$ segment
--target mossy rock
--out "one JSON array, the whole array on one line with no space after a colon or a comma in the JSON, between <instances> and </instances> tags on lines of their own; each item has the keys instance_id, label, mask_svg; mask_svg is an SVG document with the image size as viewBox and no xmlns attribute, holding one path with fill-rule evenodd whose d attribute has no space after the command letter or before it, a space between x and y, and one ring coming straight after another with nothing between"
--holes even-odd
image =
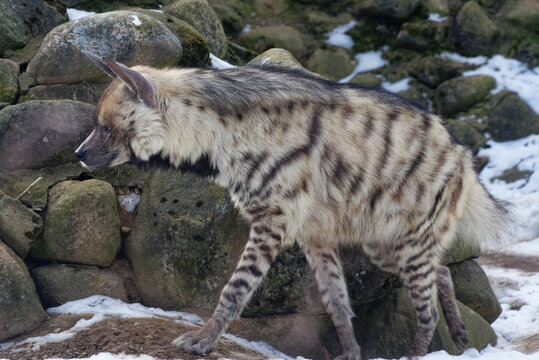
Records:
<instances>
[{"instance_id":1,"label":"mossy rock","mask_svg":"<svg viewBox=\"0 0 539 360\"><path fill-rule=\"evenodd\" d=\"M316 38L326 39L325 34L332 30L336 27L349 22L352 18L349 13L344 12L339 14L335 16L325 12L318 9L313 8L311 9L306 9L303 14L305 21L305 25L309 32L313 34Z\"/></svg>"},{"instance_id":2,"label":"mossy rock","mask_svg":"<svg viewBox=\"0 0 539 360\"><path fill-rule=\"evenodd\" d=\"M305 298L308 292L308 287L310 270L305 257L297 245L293 247L283 250L272 264L267 276L253 296L242 315L248 317L257 317L270 315L291 313L300 311L305 305Z\"/></svg>"},{"instance_id":3,"label":"mossy rock","mask_svg":"<svg viewBox=\"0 0 539 360\"><path fill-rule=\"evenodd\" d=\"M433 111L433 100L435 96L435 91L425 85L414 80L409 82L410 88L398 94L413 101L429 111Z\"/></svg>"},{"instance_id":4,"label":"mossy rock","mask_svg":"<svg viewBox=\"0 0 539 360\"><path fill-rule=\"evenodd\" d=\"M448 119L444 122L449 132L461 143L467 146L475 154L477 154L478 150L486 145L486 139L483 134L476 129L472 126L466 121L454 119Z\"/></svg>"},{"instance_id":5,"label":"mossy rock","mask_svg":"<svg viewBox=\"0 0 539 360\"><path fill-rule=\"evenodd\" d=\"M266 65L273 66L282 67L307 71L295 57L287 50L279 48L272 48L262 53L247 63L253 66L262 66Z\"/></svg>"},{"instance_id":6,"label":"mossy rock","mask_svg":"<svg viewBox=\"0 0 539 360\"><path fill-rule=\"evenodd\" d=\"M374 86L378 87L382 85L383 79L382 77L372 73L359 73L353 77L349 82L349 83L362 85L369 86Z\"/></svg>"},{"instance_id":7,"label":"mossy rock","mask_svg":"<svg viewBox=\"0 0 539 360\"><path fill-rule=\"evenodd\" d=\"M356 317L352 319L356 338L362 350L363 358L398 358L405 355L411 347L416 333L417 323L415 311L407 289L403 288L398 288L392 290L382 298L360 306L353 307ZM461 303L457 301L460 314L468 332L469 339L468 348L482 349L489 344L494 345L496 341L496 335L487 322L479 315ZM444 350L454 355L463 353L453 343L441 309L438 302L438 309L440 316L433 339L429 347L429 352ZM322 344L326 347L331 356L339 355L341 351L336 331L328 318L320 329L320 336Z\"/></svg>"},{"instance_id":8,"label":"mossy rock","mask_svg":"<svg viewBox=\"0 0 539 360\"><path fill-rule=\"evenodd\" d=\"M471 239L464 239L458 235L453 241L451 245L444 254L442 261L443 264L446 265L457 263L467 260L476 258L480 256L481 250L480 246L478 242Z\"/></svg>"},{"instance_id":9,"label":"mossy rock","mask_svg":"<svg viewBox=\"0 0 539 360\"><path fill-rule=\"evenodd\" d=\"M472 75L474 76L459 77L448 80L440 84L437 89L436 100L438 112L445 116L449 116L453 114L467 109L484 99L496 86L496 82L494 78L486 75Z\"/></svg>"},{"instance_id":10,"label":"mossy rock","mask_svg":"<svg viewBox=\"0 0 539 360\"><path fill-rule=\"evenodd\" d=\"M503 4L503 5L496 14L521 29L524 28L537 34L539 33L539 2L532 0L516 0L512 1L507 1L503 2L495 1L496 4Z\"/></svg>"},{"instance_id":11,"label":"mossy rock","mask_svg":"<svg viewBox=\"0 0 539 360\"><path fill-rule=\"evenodd\" d=\"M35 268L31 270L31 275L36 285L37 291L44 306L47 307L59 306L67 302L88 297L94 295L103 295L128 302L128 297L121 276L107 269L101 269L95 266L59 264L53 264Z\"/></svg>"},{"instance_id":12,"label":"mossy rock","mask_svg":"<svg viewBox=\"0 0 539 360\"><path fill-rule=\"evenodd\" d=\"M224 59L226 61L230 63L238 66L242 66L246 64L250 61L257 57L258 55L257 53L251 50L229 41L228 46L227 54Z\"/></svg>"},{"instance_id":13,"label":"mossy rock","mask_svg":"<svg viewBox=\"0 0 539 360\"><path fill-rule=\"evenodd\" d=\"M451 12L448 1L446 0L426 0L422 2L424 9L424 10L429 13L436 13L441 15L442 16L446 16L450 14Z\"/></svg>"},{"instance_id":14,"label":"mossy rock","mask_svg":"<svg viewBox=\"0 0 539 360\"><path fill-rule=\"evenodd\" d=\"M307 51L302 34L294 28L289 26L268 26L254 29L248 32L242 33L238 38L239 44L260 53L272 48L283 48L291 52L296 58L301 59L306 55Z\"/></svg>"},{"instance_id":15,"label":"mossy rock","mask_svg":"<svg viewBox=\"0 0 539 360\"><path fill-rule=\"evenodd\" d=\"M7 59L11 60L20 65L27 65L36 54L40 47L44 39L45 35L44 34L33 38L22 48L18 49L9 49L5 51L3 57Z\"/></svg>"},{"instance_id":16,"label":"mossy rock","mask_svg":"<svg viewBox=\"0 0 539 360\"><path fill-rule=\"evenodd\" d=\"M40 324L42 320L46 317L46 313L40 303L36 290L25 263L6 245L0 240L0 317L1 321L0 332L0 341L31 331Z\"/></svg>"},{"instance_id":17,"label":"mossy rock","mask_svg":"<svg viewBox=\"0 0 539 360\"><path fill-rule=\"evenodd\" d=\"M497 49L500 32L496 25L475 1L469 1L462 6L456 17L450 32L451 41L459 52L466 56L487 55L493 54Z\"/></svg>"},{"instance_id":18,"label":"mossy rock","mask_svg":"<svg viewBox=\"0 0 539 360\"><path fill-rule=\"evenodd\" d=\"M330 47L319 48L312 54L306 62L306 68L328 79L336 81L349 75L355 67L355 61L352 60L350 54L345 49L334 46L328 46Z\"/></svg>"},{"instance_id":19,"label":"mossy rock","mask_svg":"<svg viewBox=\"0 0 539 360\"><path fill-rule=\"evenodd\" d=\"M226 34L230 37L235 37L235 35L242 31L242 30L246 24L246 19L250 18L254 10L254 3L240 0L210 0L209 2L211 6L215 11L219 18Z\"/></svg>"},{"instance_id":20,"label":"mossy rock","mask_svg":"<svg viewBox=\"0 0 539 360\"><path fill-rule=\"evenodd\" d=\"M422 57L422 55L415 51L408 49L397 49L391 50L382 53L382 57L388 61L390 64L379 69L374 71L381 74L390 82L395 82L404 78L411 76L416 67L418 62Z\"/></svg>"},{"instance_id":21,"label":"mossy rock","mask_svg":"<svg viewBox=\"0 0 539 360\"><path fill-rule=\"evenodd\" d=\"M531 109L529 105L520 98L517 93L510 91L503 91L493 96L488 102L487 107L489 111L488 118L488 131L494 140L499 141L504 141L515 140L539 132L539 116Z\"/></svg>"},{"instance_id":22,"label":"mossy rock","mask_svg":"<svg viewBox=\"0 0 539 360\"><path fill-rule=\"evenodd\" d=\"M19 70L18 64L10 60L4 59L0 59L0 103L5 103L10 104L14 102L19 90L18 87L17 77Z\"/></svg>"},{"instance_id":23,"label":"mossy rock","mask_svg":"<svg viewBox=\"0 0 539 360\"><path fill-rule=\"evenodd\" d=\"M128 8L127 10L143 13L163 23L180 41L183 51L182 57L178 64L179 66L190 67L204 67L208 61L210 52L210 49L204 37L190 25L185 21L181 20L174 16L167 13L156 12L151 10L136 8Z\"/></svg>"},{"instance_id":24,"label":"mossy rock","mask_svg":"<svg viewBox=\"0 0 539 360\"><path fill-rule=\"evenodd\" d=\"M126 241L126 252L133 269L136 284L143 302L148 305L169 309L177 309L183 307L198 307L212 309L217 305L220 292L232 273L241 254L248 235L248 228L241 220L229 198L226 190L208 180L191 175L184 175L174 172L152 171L143 191L134 225Z\"/></svg>"},{"instance_id":25,"label":"mossy rock","mask_svg":"<svg viewBox=\"0 0 539 360\"><path fill-rule=\"evenodd\" d=\"M359 14L369 14L382 17L393 20L397 22L403 22L413 14L418 8L421 2L420 0L387 0L383 1L373 0L358 0L357 10Z\"/></svg>"},{"instance_id":26,"label":"mossy rock","mask_svg":"<svg viewBox=\"0 0 539 360\"><path fill-rule=\"evenodd\" d=\"M63 181L50 189L48 206L45 214L44 229L40 240L34 243L29 254L36 259L50 260L89 265L107 266L111 264L118 252L121 244L119 219L116 207L116 198L114 190L110 184L102 181L92 179L84 181Z\"/></svg>"},{"instance_id":27,"label":"mossy rock","mask_svg":"<svg viewBox=\"0 0 539 360\"><path fill-rule=\"evenodd\" d=\"M43 178L25 194L21 199L23 203L33 209L44 210L47 204L48 189L60 182L73 179L84 180L95 178L101 180L106 181L117 187L142 188L149 174L129 165L123 165L110 169L102 169L91 171L84 168L78 163L69 163L53 167L47 167L33 170L29 169L22 169L11 171L0 171L0 187L4 192L13 196L17 196L29 185L39 177Z\"/></svg>"},{"instance_id":28,"label":"mossy rock","mask_svg":"<svg viewBox=\"0 0 539 360\"><path fill-rule=\"evenodd\" d=\"M222 25L217 15L206 0L179 0L164 7L163 10L167 13L187 22L199 33L204 37L212 53L221 58L225 56L227 49L227 39Z\"/></svg>"},{"instance_id":29,"label":"mossy rock","mask_svg":"<svg viewBox=\"0 0 539 360\"><path fill-rule=\"evenodd\" d=\"M422 82L431 87L436 87L441 83L455 77L461 76L462 72L466 69L466 65L449 59L445 59L437 56L428 56L420 60L416 68L412 71L412 75Z\"/></svg>"},{"instance_id":30,"label":"mossy rock","mask_svg":"<svg viewBox=\"0 0 539 360\"><path fill-rule=\"evenodd\" d=\"M40 84L74 84L85 80L89 82L108 82L110 78L105 73L83 54L80 50L87 50L95 52L99 55L108 57L129 66L138 65L147 65L155 67L164 67L175 66L182 57L182 46L177 37L162 23L147 15L135 12L125 11L115 11L85 17L76 21L70 22L57 27L48 33L36 55L28 65L27 72Z\"/></svg>"},{"instance_id":31,"label":"mossy rock","mask_svg":"<svg viewBox=\"0 0 539 360\"><path fill-rule=\"evenodd\" d=\"M0 196L0 240L7 244L21 259L25 258L32 244L41 232L43 227L43 222L41 217L37 214L23 205L20 201L8 195Z\"/></svg>"},{"instance_id":32,"label":"mossy rock","mask_svg":"<svg viewBox=\"0 0 539 360\"><path fill-rule=\"evenodd\" d=\"M451 276L453 280L455 293L458 300L483 317L490 324L494 322L501 313L502 309L490 285L488 278L480 266L473 260L468 260L459 263L450 265Z\"/></svg>"},{"instance_id":33,"label":"mossy rock","mask_svg":"<svg viewBox=\"0 0 539 360\"><path fill-rule=\"evenodd\" d=\"M390 21L369 17L363 17L358 20L358 24L348 31L347 34L354 40L354 44L351 50L355 53L360 52L364 52L372 50L377 50L386 45L392 45L395 41L399 28L397 25Z\"/></svg>"},{"instance_id":34,"label":"mossy rock","mask_svg":"<svg viewBox=\"0 0 539 360\"><path fill-rule=\"evenodd\" d=\"M420 50L425 50L429 49L433 51L437 51L448 46L447 41L447 37L451 21L447 20L441 22L437 22L426 20L422 20L424 21L404 23L401 28L397 36L397 42L399 46Z\"/></svg>"}]
</instances>

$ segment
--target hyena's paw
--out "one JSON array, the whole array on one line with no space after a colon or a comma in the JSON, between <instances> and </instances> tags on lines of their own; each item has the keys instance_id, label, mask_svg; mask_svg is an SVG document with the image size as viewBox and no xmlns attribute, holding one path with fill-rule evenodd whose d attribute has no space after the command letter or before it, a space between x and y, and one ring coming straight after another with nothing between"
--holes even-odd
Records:
<instances>
[{"instance_id":1,"label":"hyena's paw","mask_svg":"<svg viewBox=\"0 0 539 360\"><path fill-rule=\"evenodd\" d=\"M452 339L455 344L460 350L464 350L467 348L468 340L468 336L466 331L463 324L461 328L461 329L461 330L454 334L451 334Z\"/></svg>"},{"instance_id":2,"label":"hyena's paw","mask_svg":"<svg viewBox=\"0 0 539 360\"><path fill-rule=\"evenodd\" d=\"M359 360L363 359L361 357L360 351L353 351L355 352L350 352L344 353L333 359L336 360Z\"/></svg>"},{"instance_id":3,"label":"hyena's paw","mask_svg":"<svg viewBox=\"0 0 539 360\"><path fill-rule=\"evenodd\" d=\"M173 341L173 345L183 350L187 351L191 353L203 355L207 354L212 351L215 345L213 340L209 339L200 331L190 331L177 338Z\"/></svg>"}]
</instances>

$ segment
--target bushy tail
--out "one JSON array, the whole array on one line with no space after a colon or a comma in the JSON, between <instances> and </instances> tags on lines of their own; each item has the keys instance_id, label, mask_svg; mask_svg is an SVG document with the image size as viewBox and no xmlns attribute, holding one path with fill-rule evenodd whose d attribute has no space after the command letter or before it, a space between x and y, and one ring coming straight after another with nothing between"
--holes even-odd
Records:
<instances>
[{"instance_id":1,"label":"bushy tail","mask_svg":"<svg viewBox=\"0 0 539 360\"><path fill-rule=\"evenodd\" d=\"M514 240L517 228L513 213L511 209L511 204L507 202L498 200L493 198L482 185L474 174L471 186L466 194L463 215L459 222L457 232L464 240L477 242L485 249L498 249L508 244Z\"/></svg>"}]
</instances>

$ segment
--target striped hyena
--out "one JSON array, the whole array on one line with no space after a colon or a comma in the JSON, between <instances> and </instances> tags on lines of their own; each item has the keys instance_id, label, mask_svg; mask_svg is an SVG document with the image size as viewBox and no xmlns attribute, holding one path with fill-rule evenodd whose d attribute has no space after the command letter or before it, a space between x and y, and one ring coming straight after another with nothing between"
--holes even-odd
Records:
<instances>
[{"instance_id":1,"label":"striped hyena","mask_svg":"<svg viewBox=\"0 0 539 360\"><path fill-rule=\"evenodd\" d=\"M223 70L185 68L160 70L142 66L131 69L108 59L85 53L114 79L101 98L95 112L95 128L76 152L83 165L90 167L109 167L124 163L152 164L208 176L229 190L231 198L251 226L248 241L235 271L222 291L218 305L209 321L198 331L186 333L173 342L180 348L200 355L211 351L231 320L239 316L280 250L296 241L303 250L318 284L321 299L334 323L343 348L341 359L361 359L351 322L352 313L338 253L339 245L361 244L373 263L385 270L399 275L408 289L417 313L417 335L408 355L425 355L439 317L435 303L438 294L454 342L461 350L467 345L467 334L458 312L449 271L439 260L457 232L466 239L494 239L503 235L508 223L505 209L499 202L492 199L479 182L473 167L471 153L452 138L437 117L407 100L380 89L331 82L303 72L266 67L247 67Z\"/></svg>"}]
</instances>

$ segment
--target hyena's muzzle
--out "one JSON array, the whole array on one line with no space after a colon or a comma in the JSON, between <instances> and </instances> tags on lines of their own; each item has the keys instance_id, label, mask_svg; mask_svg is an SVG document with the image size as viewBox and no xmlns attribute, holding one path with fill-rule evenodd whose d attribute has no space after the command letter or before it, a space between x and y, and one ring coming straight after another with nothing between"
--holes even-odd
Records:
<instances>
[{"instance_id":1,"label":"hyena's muzzle","mask_svg":"<svg viewBox=\"0 0 539 360\"><path fill-rule=\"evenodd\" d=\"M109 136L110 138L111 129L107 127L96 126L92 132L84 142L79 147L75 152L75 153L83 166L93 168L101 168L111 166L112 161L119 155L118 151L112 150L108 144Z\"/></svg>"}]
</instances>

